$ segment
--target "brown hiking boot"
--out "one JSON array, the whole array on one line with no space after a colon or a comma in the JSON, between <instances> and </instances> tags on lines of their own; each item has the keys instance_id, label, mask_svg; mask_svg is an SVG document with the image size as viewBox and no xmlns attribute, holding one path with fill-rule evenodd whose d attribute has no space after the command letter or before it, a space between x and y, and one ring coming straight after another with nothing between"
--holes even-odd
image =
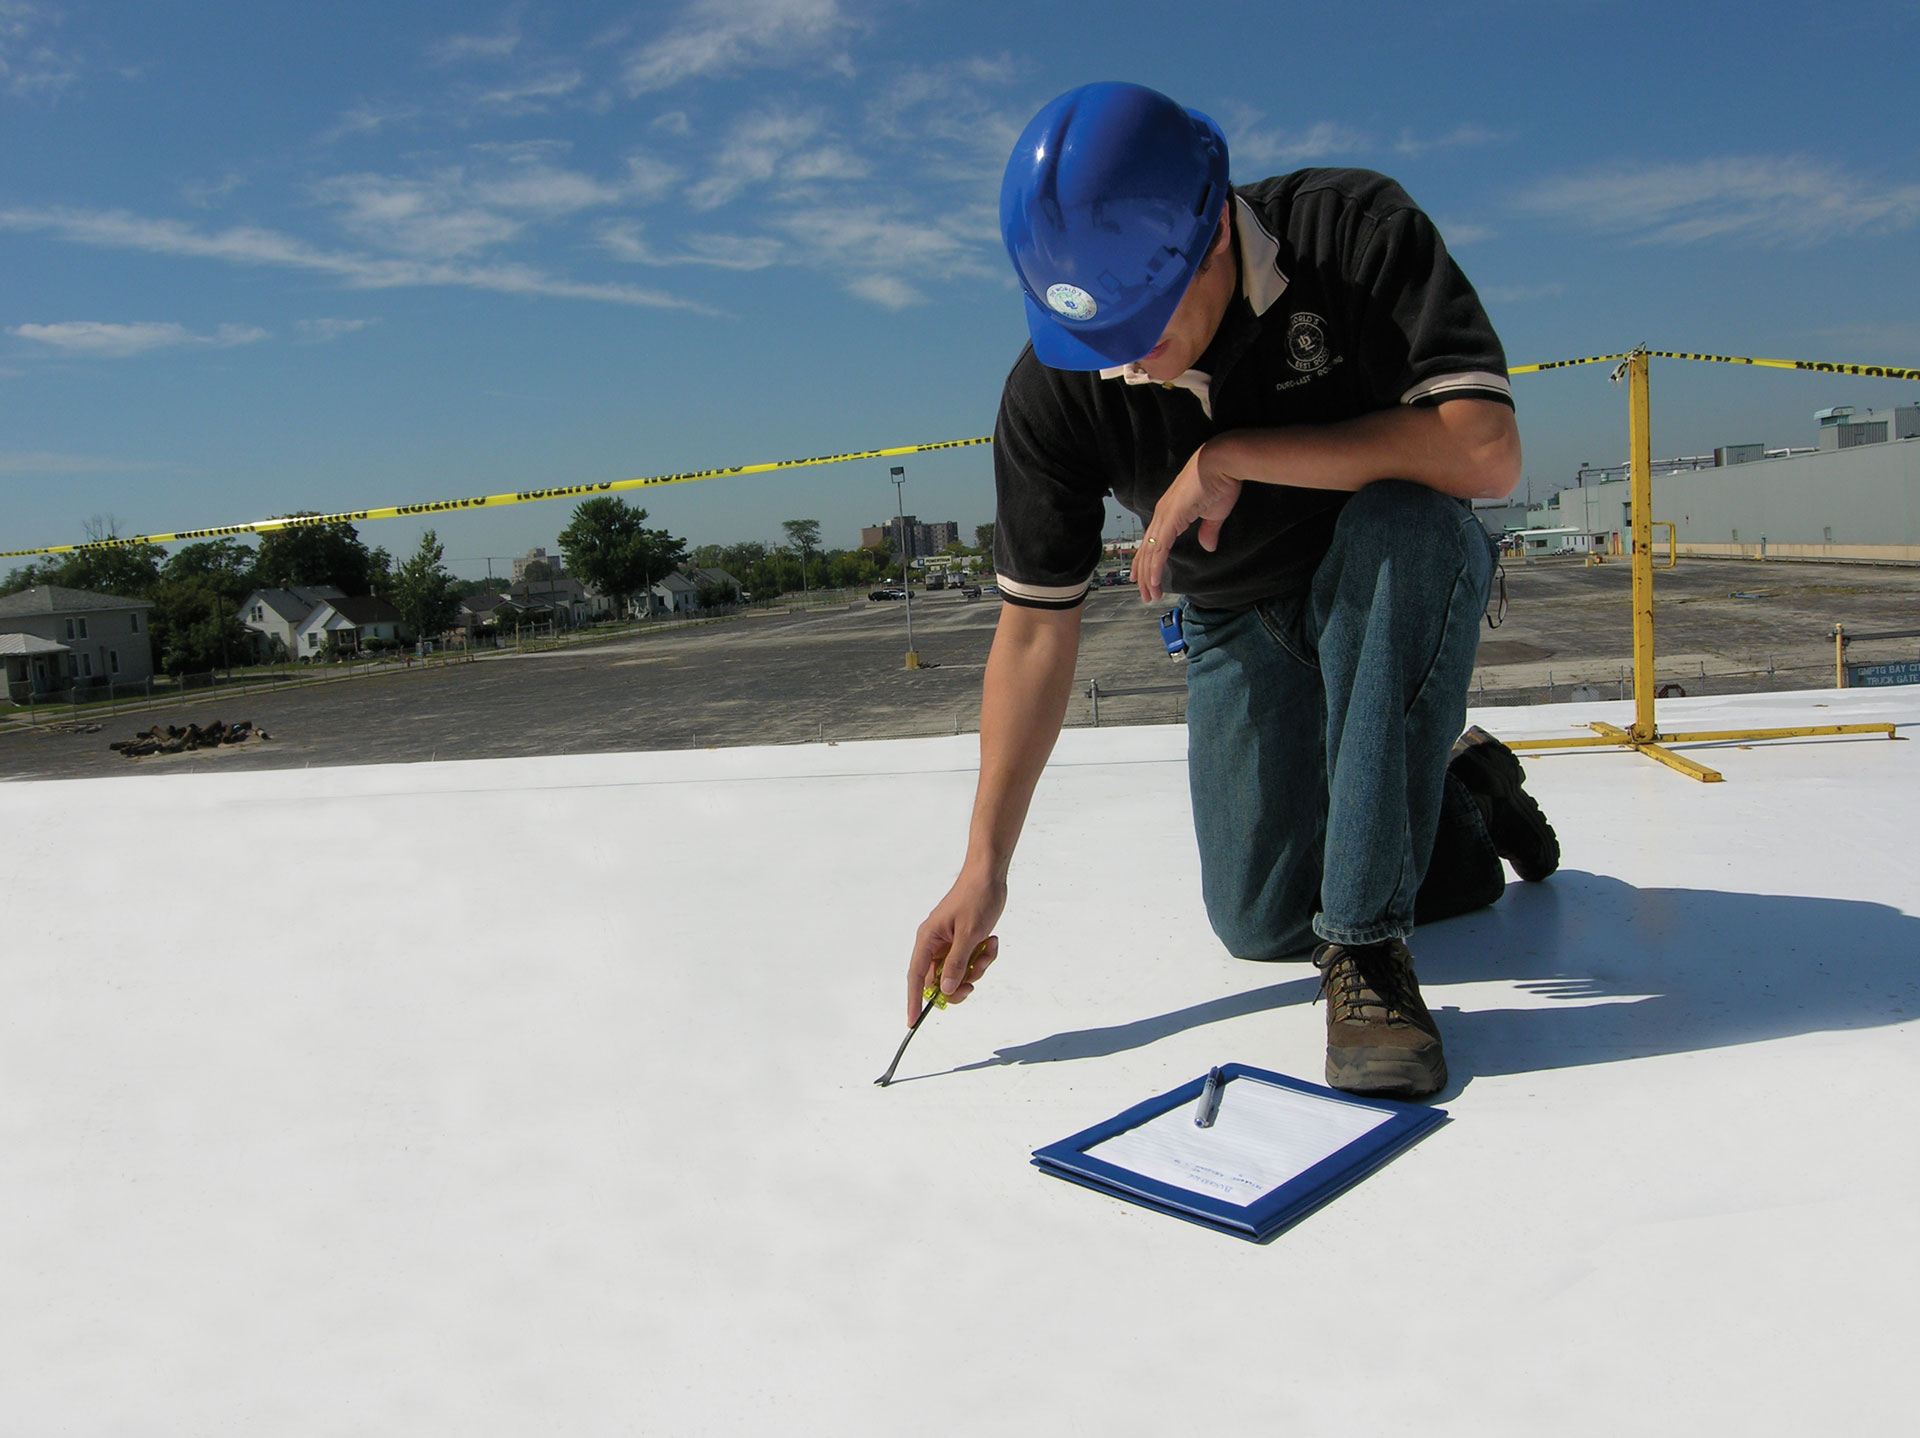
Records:
<instances>
[{"instance_id":1,"label":"brown hiking boot","mask_svg":"<svg viewBox=\"0 0 1920 1438\"><path fill-rule=\"evenodd\" d=\"M1353 947L1327 942L1316 951L1313 962L1323 973L1320 995L1328 1000L1327 1085L1352 1093L1405 1098L1425 1097L1439 1091L1448 1080L1444 1054L1436 1026L1421 997L1408 948L1402 940L1392 939L1377 944Z\"/></svg>"}]
</instances>

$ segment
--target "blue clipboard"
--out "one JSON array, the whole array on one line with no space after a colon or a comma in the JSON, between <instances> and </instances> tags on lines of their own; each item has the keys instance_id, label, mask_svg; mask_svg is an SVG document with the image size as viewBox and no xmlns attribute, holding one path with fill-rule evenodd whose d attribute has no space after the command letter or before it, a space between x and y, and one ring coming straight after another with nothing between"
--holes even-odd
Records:
<instances>
[{"instance_id":1,"label":"blue clipboard","mask_svg":"<svg viewBox=\"0 0 1920 1438\"><path fill-rule=\"evenodd\" d=\"M1194 1108L1206 1083L1203 1076L1135 1106L1098 1125L1034 1151L1032 1160L1043 1172L1155 1210L1255 1242L1266 1241L1358 1181L1448 1119L1443 1109L1352 1095L1252 1066L1230 1063L1220 1069L1226 1085L1222 1104L1234 1103L1233 1080L1248 1080L1382 1116L1376 1125L1312 1165L1244 1201L1237 1202L1125 1167L1088 1152L1173 1110Z\"/></svg>"}]
</instances>

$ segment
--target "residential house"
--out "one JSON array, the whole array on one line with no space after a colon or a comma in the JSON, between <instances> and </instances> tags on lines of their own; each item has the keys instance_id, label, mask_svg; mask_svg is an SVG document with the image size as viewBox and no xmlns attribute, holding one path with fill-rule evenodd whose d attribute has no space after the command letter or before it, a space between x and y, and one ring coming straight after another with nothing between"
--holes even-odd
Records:
<instances>
[{"instance_id":1,"label":"residential house","mask_svg":"<svg viewBox=\"0 0 1920 1438\"><path fill-rule=\"evenodd\" d=\"M684 574L676 571L669 573L652 585L651 592L654 612L663 610L669 613L685 613L695 611L699 606L697 585Z\"/></svg>"},{"instance_id":2,"label":"residential house","mask_svg":"<svg viewBox=\"0 0 1920 1438\"><path fill-rule=\"evenodd\" d=\"M9 694L16 699L86 687L145 682L153 672L148 620L151 602L50 585L40 585L0 598L0 648Z\"/></svg>"},{"instance_id":3,"label":"residential house","mask_svg":"<svg viewBox=\"0 0 1920 1438\"><path fill-rule=\"evenodd\" d=\"M510 586L506 597L525 614L534 605L548 606L553 619L562 626L581 626L606 615L612 607L604 597L572 577L560 575L549 579L521 580ZM549 617L547 611L540 614L542 623Z\"/></svg>"},{"instance_id":4,"label":"residential house","mask_svg":"<svg viewBox=\"0 0 1920 1438\"><path fill-rule=\"evenodd\" d=\"M311 659L337 650L358 651L371 639L398 641L403 637L404 621L398 610L386 600L368 596L341 596L322 602L301 624L295 634L295 655L301 659Z\"/></svg>"},{"instance_id":5,"label":"residential house","mask_svg":"<svg viewBox=\"0 0 1920 1438\"><path fill-rule=\"evenodd\" d=\"M502 595L475 594L463 597L458 602L453 632L469 642L484 629L496 623L502 607L510 602Z\"/></svg>"},{"instance_id":6,"label":"residential house","mask_svg":"<svg viewBox=\"0 0 1920 1438\"><path fill-rule=\"evenodd\" d=\"M236 617L256 636L255 645L258 657L267 660L290 658L300 652L297 637L302 626L320 604L345 596L336 586L323 585L303 588L258 588L246 597Z\"/></svg>"},{"instance_id":7,"label":"residential house","mask_svg":"<svg viewBox=\"0 0 1920 1438\"><path fill-rule=\"evenodd\" d=\"M686 577L691 580L697 589L704 588L726 592L730 602L739 603L742 592L742 584L727 571L721 568L689 566L683 571Z\"/></svg>"}]
</instances>

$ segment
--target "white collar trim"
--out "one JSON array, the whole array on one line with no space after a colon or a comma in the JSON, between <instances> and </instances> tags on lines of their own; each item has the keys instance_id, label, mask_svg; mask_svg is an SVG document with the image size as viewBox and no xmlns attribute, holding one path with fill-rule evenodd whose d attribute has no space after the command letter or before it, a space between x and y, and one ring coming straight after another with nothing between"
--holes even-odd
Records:
<instances>
[{"instance_id":1,"label":"white collar trim","mask_svg":"<svg viewBox=\"0 0 1920 1438\"><path fill-rule=\"evenodd\" d=\"M1241 266L1241 288L1256 316L1263 316L1285 291L1290 280L1278 267L1279 242L1262 225L1255 210L1244 198L1235 194L1236 234Z\"/></svg>"}]
</instances>

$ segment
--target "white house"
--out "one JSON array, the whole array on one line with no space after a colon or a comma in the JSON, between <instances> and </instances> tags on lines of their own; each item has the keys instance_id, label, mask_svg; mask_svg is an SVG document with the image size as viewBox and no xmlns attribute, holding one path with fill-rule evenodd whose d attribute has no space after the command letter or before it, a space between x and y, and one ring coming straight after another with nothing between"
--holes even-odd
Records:
<instances>
[{"instance_id":1,"label":"white house","mask_svg":"<svg viewBox=\"0 0 1920 1438\"><path fill-rule=\"evenodd\" d=\"M294 657L299 651L297 637L302 626L322 603L345 596L336 586L325 585L303 588L258 588L246 597L236 617L257 636L255 644L260 657L270 659L274 656L276 642L283 657Z\"/></svg>"},{"instance_id":2,"label":"white house","mask_svg":"<svg viewBox=\"0 0 1920 1438\"><path fill-rule=\"evenodd\" d=\"M699 604L696 584L680 572L671 572L652 585L651 591L656 611L663 609L670 613L692 612L698 608Z\"/></svg>"},{"instance_id":3,"label":"white house","mask_svg":"<svg viewBox=\"0 0 1920 1438\"><path fill-rule=\"evenodd\" d=\"M368 596L345 597L341 596L323 602L301 623L295 635L295 656L301 659L310 659L337 650L357 651L370 639L399 641L405 623L398 610L386 600Z\"/></svg>"}]
</instances>

